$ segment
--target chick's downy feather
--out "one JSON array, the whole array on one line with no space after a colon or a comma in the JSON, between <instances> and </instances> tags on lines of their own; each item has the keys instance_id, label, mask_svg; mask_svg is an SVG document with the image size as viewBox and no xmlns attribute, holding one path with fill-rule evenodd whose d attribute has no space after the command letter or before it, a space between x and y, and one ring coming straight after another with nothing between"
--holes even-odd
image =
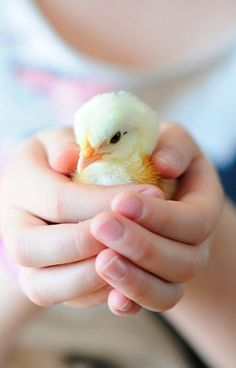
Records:
<instances>
[{"instance_id":1,"label":"chick's downy feather","mask_svg":"<svg viewBox=\"0 0 236 368\"><path fill-rule=\"evenodd\" d=\"M157 143L159 135L159 123L156 113L147 105L136 97L126 92L120 91L95 96L78 110L75 117L75 123L74 128L76 140L80 147L80 156L77 169L73 180L84 183L107 185L139 183L147 183L156 185L160 184L159 177L152 164L150 158L153 151Z\"/></svg>"}]
</instances>

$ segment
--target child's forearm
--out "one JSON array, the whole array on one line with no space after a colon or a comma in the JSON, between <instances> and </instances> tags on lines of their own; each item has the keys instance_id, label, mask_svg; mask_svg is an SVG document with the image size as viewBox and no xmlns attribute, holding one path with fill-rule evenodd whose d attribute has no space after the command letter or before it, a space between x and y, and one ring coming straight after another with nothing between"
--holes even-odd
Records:
<instances>
[{"instance_id":1,"label":"child's forearm","mask_svg":"<svg viewBox=\"0 0 236 368\"><path fill-rule=\"evenodd\" d=\"M1 367L5 366L3 362L15 343L19 333L21 329L25 324L31 320L33 316L37 314L41 309L41 308L35 305L28 300L23 294L20 290L16 283L12 280L10 276L0 262L0 292L1 294L0 311L0 365Z\"/></svg>"},{"instance_id":2,"label":"child's forearm","mask_svg":"<svg viewBox=\"0 0 236 368\"><path fill-rule=\"evenodd\" d=\"M215 232L212 243L210 262L205 270L193 281L189 283L182 301L173 309L166 314L173 324L183 333L196 349L206 360L212 367L218 367L231 368L235 367L236 354L235 350L236 332L236 270L235 266L236 252L236 210L234 206L228 202L226 202L224 211L220 222Z\"/></svg>"}]
</instances>

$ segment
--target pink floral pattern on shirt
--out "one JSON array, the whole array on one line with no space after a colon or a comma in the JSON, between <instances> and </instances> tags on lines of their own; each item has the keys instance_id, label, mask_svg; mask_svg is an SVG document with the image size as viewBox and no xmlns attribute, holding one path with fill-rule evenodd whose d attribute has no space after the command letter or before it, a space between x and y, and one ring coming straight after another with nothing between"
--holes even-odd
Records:
<instances>
[{"instance_id":1,"label":"pink floral pattern on shirt","mask_svg":"<svg viewBox=\"0 0 236 368\"><path fill-rule=\"evenodd\" d=\"M73 79L65 76L59 75L52 71L42 70L38 69L20 68L16 70L16 75L19 81L27 87L32 89L38 93L43 95L48 98L49 98L57 113L60 117L65 119L65 124L68 117L73 116L77 108L97 94L113 90L113 86L94 82L90 80L81 78L79 79Z\"/></svg>"}]
</instances>

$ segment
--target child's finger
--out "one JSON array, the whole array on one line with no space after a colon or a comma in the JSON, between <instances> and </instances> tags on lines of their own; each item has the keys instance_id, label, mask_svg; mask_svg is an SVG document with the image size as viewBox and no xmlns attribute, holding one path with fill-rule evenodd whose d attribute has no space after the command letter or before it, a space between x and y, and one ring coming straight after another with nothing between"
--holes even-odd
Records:
<instances>
[{"instance_id":1,"label":"child's finger","mask_svg":"<svg viewBox=\"0 0 236 368\"><path fill-rule=\"evenodd\" d=\"M169 178L176 178L183 174L189 166L194 158L202 154L192 138L184 128L177 124L161 124L161 134L158 143L157 147L152 156L152 160L155 166L162 177Z\"/></svg>"},{"instance_id":2,"label":"child's finger","mask_svg":"<svg viewBox=\"0 0 236 368\"><path fill-rule=\"evenodd\" d=\"M62 304L72 307L79 308L85 308L94 306L102 304L106 302L109 296L109 294L112 289L113 288L109 285L105 285L105 286L98 290L89 294L87 294L83 296L77 297Z\"/></svg>"},{"instance_id":3,"label":"child's finger","mask_svg":"<svg viewBox=\"0 0 236 368\"><path fill-rule=\"evenodd\" d=\"M107 302L110 309L114 314L122 316L135 314L140 310L140 306L134 302L129 299L124 295L117 290L116 289L112 289L109 294L108 297Z\"/></svg>"},{"instance_id":4,"label":"child's finger","mask_svg":"<svg viewBox=\"0 0 236 368\"><path fill-rule=\"evenodd\" d=\"M151 273L169 282L180 283L186 282L193 278L199 270L203 268L207 262L208 258L208 247L204 244L194 247L171 240L160 236L153 233L139 225L121 216L108 213L103 213L96 216L91 223L91 232L96 239L114 251L126 258L133 263Z\"/></svg>"},{"instance_id":5,"label":"child's finger","mask_svg":"<svg viewBox=\"0 0 236 368\"><path fill-rule=\"evenodd\" d=\"M155 197L144 196L138 193L126 193L117 195L112 202L112 210L121 214L135 221L155 233L178 241L190 244L198 244L208 237L213 229L221 211L223 200L222 192L215 173L210 164L202 157L198 157L181 180L180 186L177 193L178 201L165 201Z\"/></svg>"},{"instance_id":6,"label":"child's finger","mask_svg":"<svg viewBox=\"0 0 236 368\"><path fill-rule=\"evenodd\" d=\"M5 217L5 223L2 224L2 236L5 244L15 261L22 266L38 268L75 262L95 256L100 251L105 247L91 235L90 228L90 221L81 222L76 224L62 224L48 225L40 219L26 212L16 209L12 209Z\"/></svg>"},{"instance_id":7,"label":"child's finger","mask_svg":"<svg viewBox=\"0 0 236 368\"><path fill-rule=\"evenodd\" d=\"M182 285L174 284L166 282L143 270L122 257L112 250L108 249L103 251L97 256L96 263L96 270L101 277L114 288L131 300L137 304L150 310L157 311L164 311L173 307L179 300L183 291Z\"/></svg>"},{"instance_id":8,"label":"child's finger","mask_svg":"<svg viewBox=\"0 0 236 368\"><path fill-rule=\"evenodd\" d=\"M61 128L49 130L41 132L37 135L38 140L42 143L46 151L49 163L52 169L60 173L68 175L76 169L77 164L79 156L79 147L76 143L74 133L72 127L61 127Z\"/></svg>"},{"instance_id":9,"label":"child's finger","mask_svg":"<svg viewBox=\"0 0 236 368\"><path fill-rule=\"evenodd\" d=\"M33 301L36 304L43 306L49 306L55 304L63 303L76 298L82 297L82 298L99 290L105 286L106 282L99 276L95 270L95 258L90 258L90 259L66 265L63 265L38 269L22 268L20 269L19 280L22 289L29 299Z\"/></svg>"}]
</instances>

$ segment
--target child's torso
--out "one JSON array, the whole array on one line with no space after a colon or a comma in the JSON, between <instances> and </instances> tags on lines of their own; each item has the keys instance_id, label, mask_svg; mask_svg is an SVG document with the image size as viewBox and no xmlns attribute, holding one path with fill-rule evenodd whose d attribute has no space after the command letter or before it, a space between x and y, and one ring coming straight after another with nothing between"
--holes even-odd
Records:
<instances>
[{"instance_id":1,"label":"child's torso","mask_svg":"<svg viewBox=\"0 0 236 368\"><path fill-rule=\"evenodd\" d=\"M73 113L79 105L97 93L113 89L125 89L138 95L159 112L161 118L178 121L188 128L209 156L216 164L223 165L235 156L236 128L235 124L236 108L236 55L233 40L236 36L232 19L235 15L234 2L229 0L191 2L184 1L178 2L178 9L174 8L173 2L145 1L99 1L99 7L94 7L95 2L87 1L38 0L42 14L31 0L3 0L1 4L3 10L0 28L4 40L0 46L3 56L0 62L2 106L0 110L0 126L1 134L4 138L4 145L10 145L32 134L40 129L61 124L73 124ZM72 32L66 33L62 22L61 13L74 30L75 37L68 39ZM77 6L76 11L67 11L74 2ZM192 7L198 7L190 13L190 3ZM57 28L58 18L62 28ZM208 44L208 54L203 52ZM204 16L210 25L208 29ZM69 41L70 47L66 45L65 41ZM71 13L76 21L72 22ZM55 14L52 20L52 8Z\"/></svg>"}]
</instances>

